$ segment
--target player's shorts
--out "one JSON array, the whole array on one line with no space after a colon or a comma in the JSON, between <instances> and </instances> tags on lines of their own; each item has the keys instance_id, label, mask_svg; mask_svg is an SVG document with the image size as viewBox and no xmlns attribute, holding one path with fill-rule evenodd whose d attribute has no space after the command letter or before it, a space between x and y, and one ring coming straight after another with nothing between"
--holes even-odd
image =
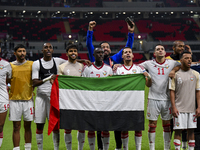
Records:
<instances>
[{"instance_id":1,"label":"player's shorts","mask_svg":"<svg viewBox=\"0 0 200 150\"><path fill-rule=\"evenodd\" d=\"M10 121L21 121L21 118L23 114L23 120L26 121L33 121L34 119L34 104L33 99L29 100L10 100L9 118Z\"/></svg>"},{"instance_id":2,"label":"player's shorts","mask_svg":"<svg viewBox=\"0 0 200 150\"><path fill-rule=\"evenodd\" d=\"M171 102L168 100L156 100L150 99L148 100L147 113L147 119L154 121L156 121L157 120L159 115L161 115L161 119L164 120L170 120L172 118L171 109Z\"/></svg>"},{"instance_id":3,"label":"player's shorts","mask_svg":"<svg viewBox=\"0 0 200 150\"><path fill-rule=\"evenodd\" d=\"M37 94L35 101L35 123L45 123L46 119L46 117L49 121L50 105L50 97L46 95L42 94Z\"/></svg>"},{"instance_id":4,"label":"player's shorts","mask_svg":"<svg viewBox=\"0 0 200 150\"><path fill-rule=\"evenodd\" d=\"M195 118L195 113L183 113L179 112L178 118L173 117L175 118L173 118L174 124L173 130L174 128L174 130L179 129L192 129L197 128L197 118Z\"/></svg>"},{"instance_id":5,"label":"player's shorts","mask_svg":"<svg viewBox=\"0 0 200 150\"><path fill-rule=\"evenodd\" d=\"M3 113L7 111L9 107L9 101L5 102L0 102L0 113Z\"/></svg>"}]
</instances>

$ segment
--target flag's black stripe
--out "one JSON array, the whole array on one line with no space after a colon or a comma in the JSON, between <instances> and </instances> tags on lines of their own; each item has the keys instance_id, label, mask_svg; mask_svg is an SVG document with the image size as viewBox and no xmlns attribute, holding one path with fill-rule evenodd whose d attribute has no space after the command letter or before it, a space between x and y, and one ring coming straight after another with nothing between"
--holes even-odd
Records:
<instances>
[{"instance_id":1,"label":"flag's black stripe","mask_svg":"<svg viewBox=\"0 0 200 150\"><path fill-rule=\"evenodd\" d=\"M83 130L102 131L130 131L132 130L137 131L144 130L144 111L93 111L86 111L66 110L60 109L60 128L63 129Z\"/></svg>"}]
</instances>

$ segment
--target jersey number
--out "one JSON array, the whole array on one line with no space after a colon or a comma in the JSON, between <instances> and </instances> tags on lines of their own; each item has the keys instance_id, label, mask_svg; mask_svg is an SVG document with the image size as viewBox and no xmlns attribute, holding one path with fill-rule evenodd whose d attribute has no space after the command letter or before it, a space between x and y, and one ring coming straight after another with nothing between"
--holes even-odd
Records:
<instances>
[{"instance_id":1,"label":"jersey number","mask_svg":"<svg viewBox=\"0 0 200 150\"><path fill-rule=\"evenodd\" d=\"M34 112L34 107L32 108L30 108L31 114L32 116Z\"/></svg>"},{"instance_id":2,"label":"jersey number","mask_svg":"<svg viewBox=\"0 0 200 150\"><path fill-rule=\"evenodd\" d=\"M158 68L158 75L164 75L164 68L160 69L162 68Z\"/></svg>"},{"instance_id":3,"label":"jersey number","mask_svg":"<svg viewBox=\"0 0 200 150\"><path fill-rule=\"evenodd\" d=\"M96 74L96 75L99 79L100 75L100 74Z\"/></svg>"},{"instance_id":4,"label":"jersey number","mask_svg":"<svg viewBox=\"0 0 200 150\"><path fill-rule=\"evenodd\" d=\"M6 105L5 103L4 107L6 111L9 107L9 104Z\"/></svg>"},{"instance_id":5,"label":"jersey number","mask_svg":"<svg viewBox=\"0 0 200 150\"><path fill-rule=\"evenodd\" d=\"M197 119L195 115L193 115L194 119L193 118L193 122L197 122Z\"/></svg>"}]
</instances>

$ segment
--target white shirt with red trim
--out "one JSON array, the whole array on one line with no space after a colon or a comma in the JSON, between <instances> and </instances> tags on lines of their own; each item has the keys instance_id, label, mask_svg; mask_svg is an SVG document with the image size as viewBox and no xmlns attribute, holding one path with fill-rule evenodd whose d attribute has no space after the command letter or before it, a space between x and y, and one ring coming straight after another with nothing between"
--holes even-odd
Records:
<instances>
[{"instance_id":1,"label":"white shirt with red trim","mask_svg":"<svg viewBox=\"0 0 200 150\"><path fill-rule=\"evenodd\" d=\"M169 100L169 93L168 84L169 74L173 68L181 64L176 61L167 59L161 64L159 63L154 59L155 60L149 60L144 62L139 65L142 65L147 71L148 69L148 73L151 75L152 83L151 87L149 89L149 93L148 97L149 99L160 100Z\"/></svg>"},{"instance_id":2,"label":"white shirt with red trim","mask_svg":"<svg viewBox=\"0 0 200 150\"><path fill-rule=\"evenodd\" d=\"M88 67L88 66L85 67L82 73L82 76L85 77L106 77L110 74L112 75L113 73L112 68L108 65L104 63L103 62L102 66L98 67L93 64L95 63L92 63L92 65Z\"/></svg>"},{"instance_id":3,"label":"white shirt with red trim","mask_svg":"<svg viewBox=\"0 0 200 150\"><path fill-rule=\"evenodd\" d=\"M119 66L114 74L117 75L121 75L132 74L136 74L145 72L145 71L144 67L139 65L133 64L130 66L124 66L126 65Z\"/></svg>"}]
</instances>

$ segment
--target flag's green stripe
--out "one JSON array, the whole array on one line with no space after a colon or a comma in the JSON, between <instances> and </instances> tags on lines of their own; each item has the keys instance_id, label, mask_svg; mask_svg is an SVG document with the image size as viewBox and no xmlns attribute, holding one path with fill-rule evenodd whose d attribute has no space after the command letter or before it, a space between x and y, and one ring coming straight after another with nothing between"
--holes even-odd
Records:
<instances>
[{"instance_id":1,"label":"flag's green stripe","mask_svg":"<svg viewBox=\"0 0 200 150\"><path fill-rule=\"evenodd\" d=\"M58 78L59 84L59 88L62 89L67 89L84 90L103 91L116 91L135 90L144 90L145 86L145 79L143 74L132 74L130 75L122 75L109 77L99 78L92 78L80 77L70 76L60 75Z\"/></svg>"}]
</instances>

